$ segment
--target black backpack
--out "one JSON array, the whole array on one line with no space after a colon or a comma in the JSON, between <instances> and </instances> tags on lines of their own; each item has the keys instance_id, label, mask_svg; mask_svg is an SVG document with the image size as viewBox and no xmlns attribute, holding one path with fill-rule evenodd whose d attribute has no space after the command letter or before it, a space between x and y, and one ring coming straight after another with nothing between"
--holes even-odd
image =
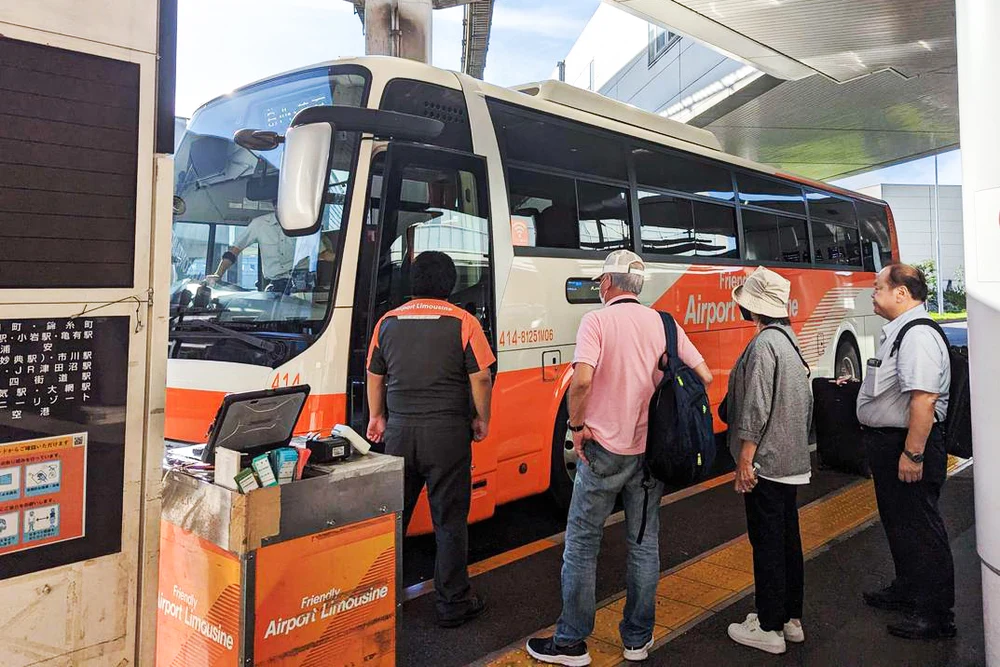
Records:
<instances>
[{"instance_id":1,"label":"black backpack","mask_svg":"<svg viewBox=\"0 0 1000 667\"><path fill-rule=\"evenodd\" d=\"M706 389L697 374L679 359L677 349L677 324L669 313L659 312L663 324L666 341L666 365L661 355L659 366L664 375L654 392L649 405L647 439L642 486L644 490L643 510L637 543L642 544L647 520L648 492L651 487L650 476L669 485L688 485L702 477L711 469L716 453L716 448L712 415Z\"/></svg>"},{"instance_id":2,"label":"black backpack","mask_svg":"<svg viewBox=\"0 0 1000 667\"><path fill-rule=\"evenodd\" d=\"M696 373L679 359L677 349L677 325L669 313L660 312L666 339L666 364L661 357L660 370L665 372L650 401L646 451L646 466L653 477L669 485L688 485L702 478L711 469L716 453L716 446L711 409L705 386Z\"/></svg>"},{"instance_id":3,"label":"black backpack","mask_svg":"<svg viewBox=\"0 0 1000 667\"><path fill-rule=\"evenodd\" d=\"M950 362L951 380L947 413L943 426L945 430L945 446L947 453L963 458L971 458L973 454L970 385L968 352L966 347L953 346L942 328L933 319L921 318L907 323L900 330L890 350L890 357L896 355L907 331L915 326L929 326L935 329L945 342Z\"/></svg>"}]
</instances>

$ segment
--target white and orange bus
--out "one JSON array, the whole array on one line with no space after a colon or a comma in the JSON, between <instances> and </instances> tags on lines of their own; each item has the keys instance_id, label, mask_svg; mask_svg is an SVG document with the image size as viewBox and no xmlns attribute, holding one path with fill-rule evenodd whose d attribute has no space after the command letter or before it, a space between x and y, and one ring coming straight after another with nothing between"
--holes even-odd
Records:
<instances>
[{"instance_id":1,"label":"white and orange bus","mask_svg":"<svg viewBox=\"0 0 1000 667\"><path fill-rule=\"evenodd\" d=\"M628 247L644 256L649 270L641 301L672 313L704 355L717 379L710 391L713 402L721 401L729 369L753 332L731 300L731 291L758 265L770 266L792 281L791 318L814 376L862 373L860 360L872 355L881 323L869 303L875 271L898 256L891 214L884 202L791 176L722 152L714 135L554 81L511 90L413 62L384 58L360 58L307 68L252 84L202 106L192 118L176 156L174 266L167 396L167 436L187 443L202 440L224 393L306 383L313 389L298 430L317 432L345 422L363 434L366 423L364 360L373 326L382 314L409 299L409 267L415 254L433 248L454 257L460 277L451 301L477 315L498 356L491 436L474 447L472 522L490 517L498 505L549 490L562 505L568 502L575 463L567 435L565 399L577 327L583 314L599 305L594 276L608 251ZM334 128L312 133L327 163L314 233L276 240L274 234L244 234L248 225L274 226L282 152L290 145L234 143L234 133L245 127L285 134L297 113L309 107L322 107L300 117L299 127ZM242 235L245 247L219 282L205 286L204 280ZM418 509L414 531L430 528Z\"/></svg>"}]
</instances>

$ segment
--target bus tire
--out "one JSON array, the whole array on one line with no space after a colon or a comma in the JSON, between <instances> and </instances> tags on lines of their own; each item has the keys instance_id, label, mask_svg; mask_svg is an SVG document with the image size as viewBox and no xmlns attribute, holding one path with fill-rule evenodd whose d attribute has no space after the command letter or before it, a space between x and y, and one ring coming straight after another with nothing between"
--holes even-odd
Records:
<instances>
[{"instance_id":1,"label":"bus tire","mask_svg":"<svg viewBox=\"0 0 1000 667\"><path fill-rule=\"evenodd\" d=\"M835 377L841 377L848 375L856 380L862 380L862 370L859 352L857 346L852 337L848 335L844 335L840 340L836 349L834 372Z\"/></svg>"},{"instance_id":2,"label":"bus tire","mask_svg":"<svg viewBox=\"0 0 1000 667\"><path fill-rule=\"evenodd\" d=\"M560 408L555 421L551 454L551 465L549 493L557 508L564 513L568 511L569 506L572 495L577 463L577 457L573 447L572 434L568 429L568 407L564 400Z\"/></svg>"}]
</instances>

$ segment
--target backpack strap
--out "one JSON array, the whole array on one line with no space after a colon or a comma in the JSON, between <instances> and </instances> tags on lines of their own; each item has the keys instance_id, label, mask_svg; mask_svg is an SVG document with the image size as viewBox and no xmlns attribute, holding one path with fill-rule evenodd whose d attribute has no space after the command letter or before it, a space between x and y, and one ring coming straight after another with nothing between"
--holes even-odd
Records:
<instances>
[{"instance_id":1,"label":"backpack strap","mask_svg":"<svg viewBox=\"0 0 1000 667\"><path fill-rule=\"evenodd\" d=\"M638 545L641 545L644 537L647 523L647 513L648 509L649 492L655 484L651 477L651 472L648 464L644 460L643 465L643 476L641 484L644 494L643 505L640 529L636 541Z\"/></svg>"},{"instance_id":2,"label":"backpack strap","mask_svg":"<svg viewBox=\"0 0 1000 667\"><path fill-rule=\"evenodd\" d=\"M929 326L933 328L938 332L945 344L946 350L950 348L951 344L944 331L937 322L929 318L919 318L906 323L901 329L897 335L890 350L890 357L895 356L899 350L904 337L907 331L916 326Z\"/></svg>"},{"instance_id":3,"label":"backpack strap","mask_svg":"<svg viewBox=\"0 0 1000 667\"><path fill-rule=\"evenodd\" d=\"M659 367L661 371L666 371L672 362L678 359L678 346L677 325L674 319L669 313L662 311L658 311L664 328L666 343L666 351L667 363L663 364L663 358L660 359Z\"/></svg>"},{"instance_id":4,"label":"backpack strap","mask_svg":"<svg viewBox=\"0 0 1000 667\"><path fill-rule=\"evenodd\" d=\"M799 348L787 331L780 327L776 326L767 326L762 329L762 331L772 330L780 332L789 342L799 357L803 365L807 371L807 378L811 376L811 368L804 358Z\"/></svg>"}]
</instances>

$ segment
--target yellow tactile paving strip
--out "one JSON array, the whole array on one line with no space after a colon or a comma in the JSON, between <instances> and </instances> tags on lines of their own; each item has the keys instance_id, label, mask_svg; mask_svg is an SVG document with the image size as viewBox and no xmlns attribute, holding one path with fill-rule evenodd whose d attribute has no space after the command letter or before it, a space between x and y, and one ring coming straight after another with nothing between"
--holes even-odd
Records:
<instances>
[{"instance_id":1,"label":"yellow tactile paving strip","mask_svg":"<svg viewBox=\"0 0 1000 667\"><path fill-rule=\"evenodd\" d=\"M718 549L700 556L663 575L657 589L657 609L654 633L655 647L659 646L739 599L753 587L752 552L747 536L743 535ZM878 516L872 481L864 480L800 509L800 527L804 553L807 558L829 543L873 521ZM594 667L609 667L624 664L618 627L623 615L625 600L622 593L597 610L594 633L587 641ZM489 667L519 667L539 664L527 655L522 643L485 663ZM949 475L965 466L965 461L949 456ZM554 627L535 633L539 635L551 634Z\"/></svg>"}]
</instances>

